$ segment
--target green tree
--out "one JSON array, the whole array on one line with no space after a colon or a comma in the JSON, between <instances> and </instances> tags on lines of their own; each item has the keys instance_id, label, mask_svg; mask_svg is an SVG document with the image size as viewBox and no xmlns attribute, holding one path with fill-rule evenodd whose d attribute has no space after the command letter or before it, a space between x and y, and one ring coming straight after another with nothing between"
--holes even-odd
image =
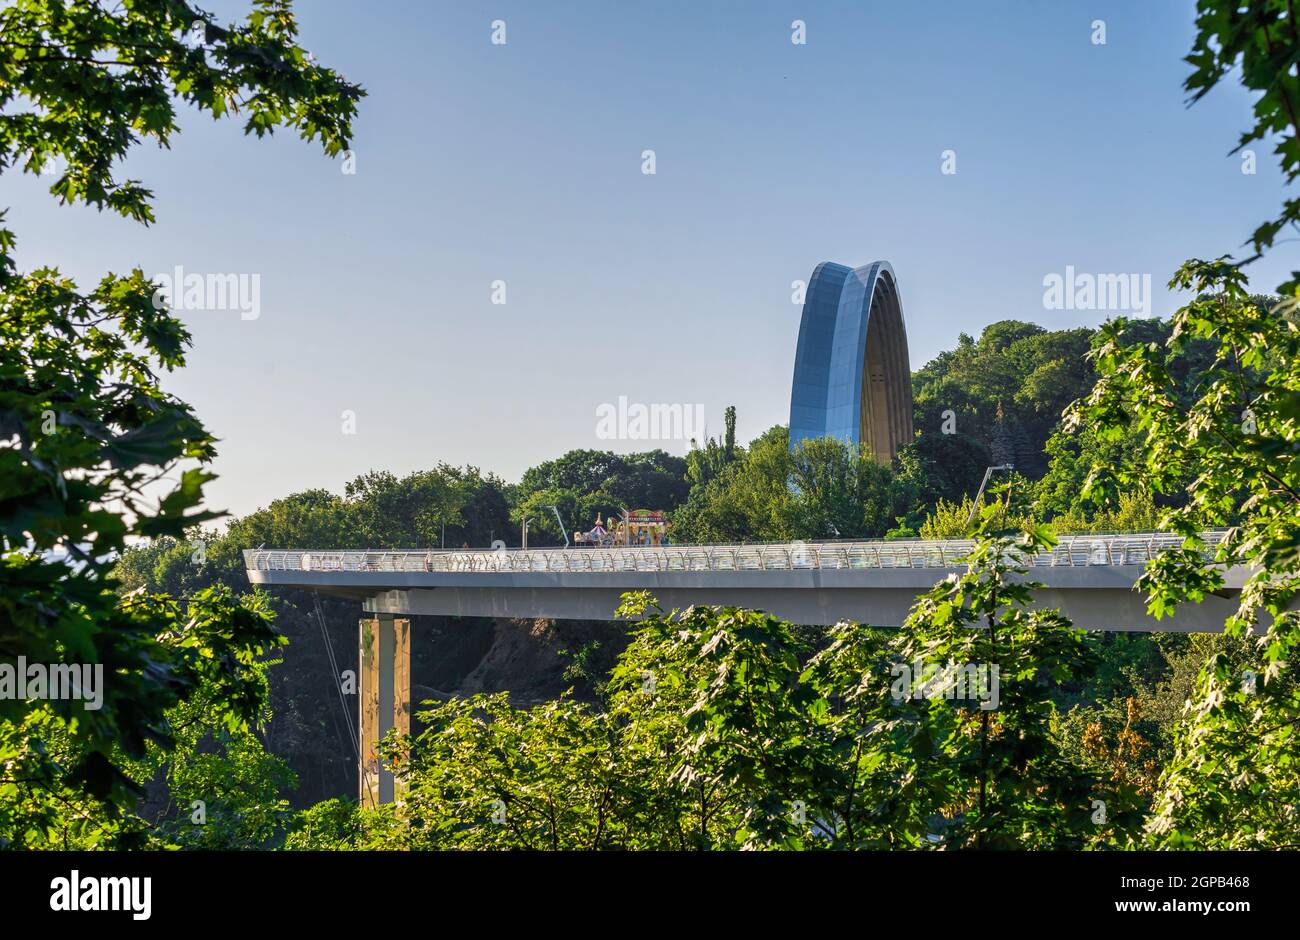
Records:
<instances>
[{"instance_id":1,"label":"green tree","mask_svg":"<svg viewBox=\"0 0 1300 940\"><path fill-rule=\"evenodd\" d=\"M558 850L616 848L624 841L618 807L627 803L617 792L625 785L612 737L604 726L604 716L565 698L522 710L510 707L506 693L438 703L420 714L425 726L407 757L393 760L404 781L404 814L413 821L403 836L410 848L512 848Z\"/></svg>"},{"instance_id":2,"label":"green tree","mask_svg":"<svg viewBox=\"0 0 1300 940\"><path fill-rule=\"evenodd\" d=\"M566 525L571 530L588 529L598 514L608 517L621 511L641 508L672 511L686 499L689 487L686 481L687 461L660 450L627 455L587 450L575 450L526 470L516 490L512 517L516 524L528 517L531 545L536 534L540 545L546 540L563 542L563 537L550 506L557 506Z\"/></svg>"},{"instance_id":3,"label":"green tree","mask_svg":"<svg viewBox=\"0 0 1300 940\"><path fill-rule=\"evenodd\" d=\"M257 731L270 721L266 675L280 661L264 661L256 666L262 682L260 709L255 726L233 730L213 720L214 691L207 687L170 710L167 718L175 736L175 744L166 748L151 746L147 757L132 774L143 784L160 775L165 797L153 835L162 843L189 848L236 850L272 848L279 846L290 818L289 807L282 793L297 783L285 760L268 753Z\"/></svg>"},{"instance_id":4,"label":"green tree","mask_svg":"<svg viewBox=\"0 0 1300 940\"><path fill-rule=\"evenodd\" d=\"M154 303L154 287L138 268L126 275L110 274L85 292L51 266L20 274L14 261L15 235L0 218L0 623L0 653L8 660L101 664L115 676L100 712L72 715L70 707L5 700L0 705L6 759L21 762L40 750L45 735L68 734L66 759L45 766L51 794L76 793L120 808L134 796L119 759L141 756L147 739L167 740L166 710L189 696L205 678L217 682L212 717L243 727L255 716L258 698L242 685L250 665L275 639L262 612L216 595L199 595L200 617L183 620L162 600L121 601L111 571L115 556L136 537L174 536L216 515L199 509L214 441L187 405L161 389L157 373L181 367L190 337L178 319ZM264 134L282 126L336 154L346 147L361 89L313 61L295 41L296 25L288 2L260 1L245 21L224 25L182 0L145 0L117 6L32 0L0 9L0 172L61 167L49 190L60 202L82 202L147 224L153 220L150 191L140 181L115 177L115 167L144 139L166 147L177 130L175 106L183 101L217 117L242 113L246 133ZM25 831L50 832L49 817L37 807L32 829L23 828L24 783L6 776L7 821ZM180 482L154 506L151 486L175 470Z\"/></svg>"},{"instance_id":5,"label":"green tree","mask_svg":"<svg viewBox=\"0 0 1300 940\"><path fill-rule=\"evenodd\" d=\"M623 656L611 682L614 714L625 723L624 746L639 759L638 778L650 792L647 800L693 848L804 848L813 836L818 807L811 788L825 757L826 735L817 733L828 715L815 687L800 681L805 653L788 624L761 611L697 606L667 615L657 611L647 618ZM644 594L627 596L620 613L639 617L652 609L653 599Z\"/></svg>"},{"instance_id":6,"label":"green tree","mask_svg":"<svg viewBox=\"0 0 1300 940\"><path fill-rule=\"evenodd\" d=\"M1189 395L1183 395L1159 347L1125 342L1122 324L1108 325L1094 355L1101 378L1091 395L1071 416L1113 440L1131 417L1140 433L1140 460L1119 479L1141 474L1158 494L1171 494L1184 474L1194 480L1185 502L1165 517L1164 526L1184 537L1184 544L1153 561L1142 581L1156 617L1222 588L1226 566L1237 563L1249 571L1236 612L1225 623L1227 637L1248 644L1244 660L1223 649L1211 656L1200 673L1147 827L1151 844L1167 847L1293 847L1300 844L1295 808L1300 797L1294 770L1300 749L1300 703L1294 665L1300 641L1294 602L1300 576L1300 476L1295 459L1300 413L1300 339L1295 321L1300 272L1278 288L1284 299L1268 311L1249 293L1243 268L1264 255L1285 227L1300 228L1300 200L1287 198L1278 216L1258 227L1251 238L1255 254L1238 262L1229 257L1184 263L1169 285L1194 297L1173 318L1172 342L1179 348L1197 339L1207 344L1211 365ZM1288 0L1200 0L1186 89L1195 103L1231 74L1256 94L1253 126L1240 136L1237 148L1271 138L1288 184L1300 173L1300 82L1295 63L1300 50L1300 20ZM1206 525L1231 525L1221 545L1211 552L1199 534Z\"/></svg>"},{"instance_id":7,"label":"green tree","mask_svg":"<svg viewBox=\"0 0 1300 940\"><path fill-rule=\"evenodd\" d=\"M1140 464L1119 470L1120 486L1139 478L1163 495L1182 488L1186 473L1197 479L1184 504L1167 512L1162 526L1184 537L1183 547L1159 556L1138 584L1149 594L1149 609L1157 618L1222 588L1226 566L1239 563L1252 572L1241 590L1239 608L1224 626L1229 637L1252 638L1246 661L1220 651L1209 658L1199 678L1148 828L1156 845L1214 847L1300 845L1300 826L1292 814L1274 811L1300 798L1292 768L1299 749L1300 701L1293 664L1300 653L1300 628L1292 606L1300 580L1300 468L1294 459L1300 428L1300 334L1292 321L1261 310L1250 298L1241 268L1223 260L1185 264L1170 286L1192 292L1194 299L1174 315L1174 344L1197 338L1215 344L1215 363L1198 385L1196 398L1186 404L1158 346L1124 343L1122 324L1106 325L1096 356L1101 379L1091 397L1074 411L1073 419L1090 423L1102 436L1120 434L1132 416L1141 432ZM1218 549L1208 548L1201 534L1207 526L1232 526Z\"/></svg>"},{"instance_id":8,"label":"green tree","mask_svg":"<svg viewBox=\"0 0 1300 940\"><path fill-rule=\"evenodd\" d=\"M793 491L792 503L793 529L796 537L808 539L880 537L894 524L896 518L909 512L915 505L916 491L890 468L880 465L870 453L831 437L801 441L791 456L790 478Z\"/></svg>"},{"instance_id":9,"label":"green tree","mask_svg":"<svg viewBox=\"0 0 1300 940\"><path fill-rule=\"evenodd\" d=\"M692 489L686 504L673 514L673 538L679 543L704 543L766 541L784 541L796 537L790 477L792 471L788 429L777 425L752 442L736 461Z\"/></svg>"},{"instance_id":10,"label":"green tree","mask_svg":"<svg viewBox=\"0 0 1300 940\"><path fill-rule=\"evenodd\" d=\"M1086 358L1091 332L1084 328L1051 332L1033 324L1008 319L988 325L977 341L963 333L956 349L944 352L913 374L916 423L922 441L940 434L992 451L996 446L1008 450L1018 470L1035 479L1044 472L1043 448L1069 402L1085 395L1095 379L1091 365ZM966 493L975 489L987 463L980 467ZM950 501L963 494L947 491L941 495Z\"/></svg>"},{"instance_id":11,"label":"green tree","mask_svg":"<svg viewBox=\"0 0 1300 940\"><path fill-rule=\"evenodd\" d=\"M976 848L1080 848L1098 836L1093 801L1100 797L1099 782L1069 762L1053 732L1053 687L1094 671L1096 660L1087 638L1056 611L1033 609L1033 591L1042 586L1027 579L1030 558L1056 544L1045 528L1031 528L1016 536L998 531L1004 507L996 504L983 508L966 574L951 577L920 598L902 629L894 649L899 662L911 666L910 689L916 689L918 665L940 670L935 686L922 687L920 703L906 702L903 720L922 721L922 729L906 737L922 781L919 790L939 794L941 802L932 807L929 838L944 846ZM970 675L992 687L997 696L972 695ZM910 688L906 681L893 689L895 699ZM965 689L956 680L968 667L976 670L963 678Z\"/></svg>"},{"instance_id":12,"label":"green tree","mask_svg":"<svg viewBox=\"0 0 1300 940\"><path fill-rule=\"evenodd\" d=\"M367 548L416 549L441 547L445 528L457 529L463 522L462 510L469 498L467 482L455 469L443 464L432 470L418 471L400 479L388 471L371 471L346 484L347 521Z\"/></svg>"},{"instance_id":13,"label":"green tree","mask_svg":"<svg viewBox=\"0 0 1300 940\"><path fill-rule=\"evenodd\" d=\"M261 663L265 653L282 644L261 597L235 598L225 589L205 589L184 603L162 595L137 594L123 600L105 630L129 622L134 646L126 646L121 637L103 658L102 707L88 710L81 701L5 702L11 713L0 724L0 848L125 848L143 846L153 838L146 823L129 812L142 792L142 767L185 742L186 726L180 717L187 702L203 700L202 719L223 734L246 736L260 719L266 695ZM138 657L148 655L149 674L137 676Z\"/></svg>"}]
</instances>

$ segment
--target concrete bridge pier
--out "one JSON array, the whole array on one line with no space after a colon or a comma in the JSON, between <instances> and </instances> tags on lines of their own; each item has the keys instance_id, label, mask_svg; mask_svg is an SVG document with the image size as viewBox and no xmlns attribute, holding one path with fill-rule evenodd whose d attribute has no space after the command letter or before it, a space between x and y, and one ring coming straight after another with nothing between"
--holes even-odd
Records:
<instances>
[{"instance_id":1,"label":"concrete bridge pier","mask_svg":"<svg viewBox=\"0 0 1300 940\"><path fill-rule=\"evenodd\" d=\"M362 806L371 807L395 801L399 796L397 784L391 770L383 765L378 753L379 741L393 729L404 735L410 735L411 693L410 668L410 620L388 614L377 614L359 620L359 672L358 683L360 744L359 799Z\"/></svg>"}]
</instances>

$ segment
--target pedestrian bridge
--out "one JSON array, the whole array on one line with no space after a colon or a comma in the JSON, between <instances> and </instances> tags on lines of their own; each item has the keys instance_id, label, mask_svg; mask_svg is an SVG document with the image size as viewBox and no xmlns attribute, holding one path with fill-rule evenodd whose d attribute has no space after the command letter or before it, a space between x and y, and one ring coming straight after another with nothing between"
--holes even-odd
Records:
<instances>
[{"instance_id":1,"label":"pedestrian bridge","mask_svg":"<svg viewBox=\"0 0 1300 940\"><path fill-rule=\"evenodd\" d=\"M665 609L696 604L731 605L762 609L798 624L829 624L848 619L879 626L900 626L917 597L952 572L962 573L972 541L901 540L624 548L558 548L437 551L301 550L246 550L247 575L253 584L307 589L358 599L368 613L383 615L431 615L610 620L624 591L649 590ZM1132 588L1147 562L1162 551L1180 546L1181 538L1163 533L1064 536L1053 551L1026 558L1030 578L1046 585L1036 596L1039 606L1059 609L1080 628L1114 631L1150 630L1219 631L1237 603L1236 596L1249 573L1238 565L1225 569L1225 590L1199 604L1183 605L1173 618L1157 621L1147 615L1144 596ZM1222 532L1205 535L1212 551Z\"/></svg>"},{"instance_id":2,"label":"pedestrian bridge","mask_svg":"<svg viewBox=\"0 0 1300 940\"><path fill-rule=\"evenodd\" d=\"M358 683L360 756L359 797L368 806L395 800L398 781L379 759L379 743L388 732L411 733L410 615L433 615L612 620L622 592L649 590L666 610L697 604L731 605L765 610L798 624L828 624L848 619L879 626L901 626L916 597L950 574L962 572L971 541L866 541L609 549L601 548L462 551L246 550L246 570L252 584L312 590L359 600L366 611L359 623ZM1152 557L1182 544L1174 535L1144 534L1065 536L1052 552L1026 558L1030 578L1047 585L1035 595L1039 606L1059 609L1079 627L1104 631L1164 630L1217 632L1236 607L1238 594L1250 572L1239 566L1227 567L1222 594L1180 607L1174 618L1156 622L1145 613L1145 598L1132 587ZM1221 532L1205 536L1211 552L1222 538Z\"/></svg>"}]
</instances>

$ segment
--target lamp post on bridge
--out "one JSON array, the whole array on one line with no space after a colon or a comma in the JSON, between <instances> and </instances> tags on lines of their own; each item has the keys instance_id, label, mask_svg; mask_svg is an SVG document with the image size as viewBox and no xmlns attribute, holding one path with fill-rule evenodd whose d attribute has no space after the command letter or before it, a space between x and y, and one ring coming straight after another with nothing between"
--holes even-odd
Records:
<instances>
[{"instance_id":1,"label":"lamp post on bridge","mask_svg":"<svg viewBox=\"0 0 1300 940\"><path fill-rule=\"evenodd\" d=\"M555 516L560 527L561 533L563 535L566 549L570 547L570 542L567 529L560 514L558 507L555 505L551 505L547 508L551 508Z\"/></svg>"},{"instance_id":2,"label":"lamp post on bridge","mask_svg":"<svg viewBox=\"0 0 1300 940\"><path fill-rule=\"evenodd\" d=\"M973 523L975 516L978 511L979 503L983 495L992 473L996 471L1009 471L1014 469L1014 465L1010 463L1005 463L995 466L991 466L987 468L979 488L973 500L972 509L967 522L968 527Z\"/></svg>"}]
</instances>

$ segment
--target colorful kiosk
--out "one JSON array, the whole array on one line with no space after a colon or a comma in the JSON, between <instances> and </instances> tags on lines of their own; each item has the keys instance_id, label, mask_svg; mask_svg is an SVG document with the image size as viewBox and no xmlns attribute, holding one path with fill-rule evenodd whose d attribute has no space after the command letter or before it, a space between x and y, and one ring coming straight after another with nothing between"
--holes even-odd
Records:
<instances>
[{"instance_id":1,"label":"colorful kiosk","mask_svg":"<svg viewBox=\"0 0 1300 940\"><path fill-rule=\"evenodd\" d=\"M667 530L668 524L665 513L661 511L642 510L622 511L614 532L614 545L622 547L654 547L668 544Z\"/></svg>"},{"instance_id":2,"label":"colorful kiosk","mask_svg":"<svg viewBox=\"0 0 1300 940\"><path fill-rule=\"evenodd\" d=\"M665 512L661 511L639 509L622 511L617 520L611 517L608 529L598 514L594 527L587 532L574 532L574 545L585 547L655 547L669 544L667 532L669 527Z\"/></svg>"}]
</instances>

